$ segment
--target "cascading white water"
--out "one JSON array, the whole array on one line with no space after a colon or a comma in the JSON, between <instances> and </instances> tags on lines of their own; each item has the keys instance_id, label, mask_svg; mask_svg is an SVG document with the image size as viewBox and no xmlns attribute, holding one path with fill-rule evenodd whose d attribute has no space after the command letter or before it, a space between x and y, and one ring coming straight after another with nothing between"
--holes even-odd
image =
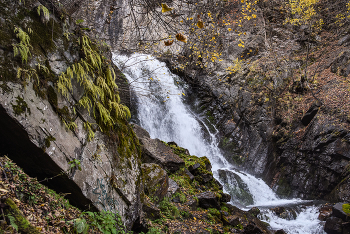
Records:
<instances>
[{"instance_id":1,"label":"cascading white water","mask_svg":"<svg viewBox=\"0 0 350 234\"><path fill-rule=\"evenodd\" d=\"M132 89L134 90L140 101L138 109L140 125L147 130L152 138L158 138L166 142L173 141L183 147L188 149L191 154L201 156L207 156L213 165L213 170L230 165L222 156L218 148L214 146L216 140L214 135L211 135L211 142L205 142L202 135L203 133L200 124L182 102L183 90L175 84L174 80L178 79L177 75L171 74L164 64L150 56L137 54L130 57L126 56L118 56L114 55L113 60L116 65L121 69L131 84Z\"/></svg>"},{"instance_id":2,"label":"cascading white water","mask_svg":"<svg viewBox=\"0 0 350 234\"><path fill-rule=\"evenodd\" d=\"M319 233L325 233L323 230L323 226L320 225L320 221L318 219L318 208L314 206L304 207L299 213L295 220L289 220L280 218L268 209L265 214L269 218L264 221L269 223L272 228L277 230L282 228L285 232L293 234Z\"/></svg>"},{"instance_id":3,"label":"cascading white water","mask_svg":"<svg viewBox=\"0 0 350 234\"><path fill-rule=\"evenodd\" d=\"M240 177L247 185L253 197L254 201L254 205L249 206L249 207L254 206L269 206L269 207L285 205L290 204L294 204L298 203L305 202L300 199L279 199L269 186L261 179L245 173L242 173L235 171L235 174L239 175Z\"/></svg>"},{"instance_id":4,"label":"cascading white water","mask_svg":"<svg viewBox=\"0 0 350 234\"><path fill-rule=\"evenodd\" d=\"M148 55L134 54L130 56L113 54L113 61L126 76L133 90L138 98L138 118L140 125L148 131L152 138L158 138L166 142L173 141L180 146L188 149L191 154L199 156L207 156L212 163L214 175L217 179L217 170L222 169L227 170L237 175L244 181L253 197L254 203L252 206L257 206L268 207L299 203L300 199L285 200L279 199L271 189L260 179L248 174L237 172L227 161L220 152L215 135L207 131L210 137L209 141L204 139L202 126L196 117L184 104L182 99L184 95L183 88L178 85L179 79L177 76L171 73L165 64ZM313 217L317 216L316 208L309 208L302 211L296 220L290 221L279 218L268 211L266 211L267 220L273 229L283 229L289 233L322 233L322 228L318 220ZM310 222L305 221L306 216Z\"/></svg>"}]
</instances>

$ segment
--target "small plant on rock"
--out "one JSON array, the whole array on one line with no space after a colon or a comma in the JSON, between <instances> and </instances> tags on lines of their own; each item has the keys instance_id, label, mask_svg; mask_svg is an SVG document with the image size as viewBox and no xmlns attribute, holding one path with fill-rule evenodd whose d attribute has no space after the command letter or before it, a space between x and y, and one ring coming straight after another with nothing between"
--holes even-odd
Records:
<instances>
[{"instance_id":1,"label":"small plant on rock","mask_svg":"<svg viewBox=\"0 0 350 234\"><path fill-rule=\"evenodd\" d=\"M14 44L12 44L14 52L14 56L20 55L22 59L22 62L27 62L30 55L31 55L30 50L32 46L30 44L30 38L28 34L20 28L16 27L15 26L14 32L16 33L16 37L20 39L20 43ZM30 29L28 29L28 32L30 33L33 31Z\"/></svg>"}]
</instances>

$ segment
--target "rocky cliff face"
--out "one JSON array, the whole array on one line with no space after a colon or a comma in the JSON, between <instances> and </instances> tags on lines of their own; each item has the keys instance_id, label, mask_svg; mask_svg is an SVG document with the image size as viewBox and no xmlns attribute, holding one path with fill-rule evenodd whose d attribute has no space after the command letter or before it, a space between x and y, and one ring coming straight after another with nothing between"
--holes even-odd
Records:
<instances>
[{"instance_id":1,"label":"rocky cliff face","mask_svg":"<svg viewBox=\"0 0 350 234\"><path fill-rule=\"evenodd\" d=\"M58 85L61 75L71 66L84 58L81 39L87 29L76 25L65 13L63 7L48 5L46 9L37 1L1 1L0 69L1 73L0 84L0 122L2 133L0 138L1 154L6 155L23 168L25 172L41 181L58 192L65 193L72 204L84 210L106 210L119 213L129 229L136 219L140 218L141 206L140 197L143 190L142 183L140 153L138 147L138 140L126 120L122 118L115 122L118 126L114 131L105 134L100 131L98 115L95 111L85 109L78 103L86 92L82 80L78 81L73 80L72 87L65 96L61 94L62 86ZM109 69L108 52L102 57L103 49L99 44L91 44L92 50L101 53L101 69ZM20 49L17 55L13 53L16 46ZM119 81L123 80L115 66ZM93 60L84 60L91 64Z\"/></svg>"}]
</instances>

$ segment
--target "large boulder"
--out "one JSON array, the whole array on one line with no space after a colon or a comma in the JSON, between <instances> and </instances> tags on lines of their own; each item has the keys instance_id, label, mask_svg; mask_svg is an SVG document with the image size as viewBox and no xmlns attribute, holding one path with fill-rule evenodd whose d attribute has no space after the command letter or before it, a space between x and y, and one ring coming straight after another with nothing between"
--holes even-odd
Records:
<instances>
[{"instance_id":1,"label":"large boulder","mask_svg":"<svg viewBox=\"0 0 350 234\"><path fill-rule=\"evenodd\" d=\"M327 234L342 234L343 232L343 227L342 223L343 223L342 219L341 219L337 217L331 217L326 220L326 221L324 229Z\"/></svg>"},{"instance_id":2,"label":"large boulder","mask_svg":"<svg viewBox=\"0 0 350 234\"><path fill-rule=\"evenodd\" d=\"M178 156L179 155L174 154L171 148L158 139L150 139L148 132L139 126L134 123L133 127L136 134L139 139L142 146L142 159L144 163L155 163L161 165L161 167L172 172L178 171L180 167L185 165L185 161Z\"/></svg>"},{"instance_id":3,"label":"large boulder","mask_svg":"<svg viewBox=\"0 0 350 234\"><path fill-rule=\"evenodd\" d=\"M350 232L350 214L346 212L349 204L345 203L337 203L332 207L332 211L331 216L326 219L326 221L324 229L326 233L331 234L349 234Z\"/></svg>"},{"instance_id":4,"label":"large boulder","mask_svg":"<svg viewBox=\"0 0 350 234\"><path fill-rule=\"evenodd\" d=\"M144 186L145 194L149 197L155 202L160 202L167 194L169 186L169 179L167 174L165 170L160 167L159 165L152 163L146 163L141 165L142 172L144 176Z\"/></svg>"},{"instance_id":5,"label":"large boulder","mask_svg":"<svg viewBox=\"0 0 350 234\"><path fill-rule=\"evenodd\" d=\"M200 193L195 196L198 198L199 206L205 209L212 208L220 209L220 205L218 199L214 193L209 191L201 193Z\"/></svg>"},{"instance_id":6,"label":"large boulder","mask_svg":"<svg viewBox=\"0 0 350 234\"><path fill-rule=\"evenodd\" d=\"M346 203L336 203L333 207L333 211L332 216L337 217L345 221L348 219L350 220L350 214L345 213L343 207Z\"/></svg>"}]
</instances>

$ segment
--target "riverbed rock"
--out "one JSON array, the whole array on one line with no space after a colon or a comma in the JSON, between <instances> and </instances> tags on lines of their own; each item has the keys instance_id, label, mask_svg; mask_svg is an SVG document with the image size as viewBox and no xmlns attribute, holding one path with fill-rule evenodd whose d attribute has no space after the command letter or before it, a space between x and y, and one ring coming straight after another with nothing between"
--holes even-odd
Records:
<instances>
[{"instance_id":1,"label":"riverbed rock","mask_svg":"<svg viewBox=\"0 0 350 234\"><path fill-rule=\"evenodd\" d=\"M200 193L195 196L198 198L199 206L205 209L212 208L220 209L220 205L218 199L214 193L209 191L201 193Z\"/></svg>"},{"instance_id":2,"label":"riverbed rock","mask_svg":"<svg viewBox=\"0 0 350 234\"><path fill-rule=\"evenodd\" d=\"M342 234L343 232L343 220L337 217L329 217L326 221L325 225L324 230L327 234Z\"/></svg>"},{"instance_id":3,"label":"riverbed rock","mask_svg":"<svg viewBox=\"0 0 350 234\"><path fill-rule=\"evenodd\" d=\"M349 214L346 214L343 209L343 205L347 203L336 203L333 207L332 212L332 216L342 219L344 221L346 221L348 218L350 222L350 219Z\"/></svg>"},{"instance_id":4,"label":"riverbed rock","mask_svg":"<svg viewBox=\"0 0 350 234\"><path fill-rule=\"evenodd\" d=\"M273 234L288 234L282 229L278 230Z\"/></svg>"},{"instance_id":5,"label":"riverbed rock","mask_svg":"<svg viewBox=\"0 0 350 234\"><path fill-rule=\"evenodd\" d=\"M217 187L218 185L219 190L223 190L223 187L222 183L221 183L216 179L214 177L213 181L214 179L214 183Z\"/></svg>"},{"instance_id":6,"label":"riverbed rock","mask_svg":"<svg viewBox=\"0 0 350 234\"><path fill-rule=\"evenodd\" d=\"M152 163L144 163L141 167L145 180L144 186L145 194L157 203L163 200L163 198L167 195L169 184L169 179L167 174L165 170L160 167L159 165Z\"/></svg>"},{"instance_id":7,"label":"riverbed rock","mask_svg":"<svg viewBox=\"0 0 350 234\"><path fill-rule=\"evenodd\" d=\"M253 207L247 212L249 213L255 217L257 217L260 213L260 211L258 207Z\"/></svg>"},{"instance_id":8,"label":"riverbed rock","mask_svg":"<svg viewBox=\"0 0 350 234\"><path fill-rule=\"evenodd\" d=\"M293 208L287 207L277 207L269 209L274 212L278 217L288 220L295 220L297 216L296 212Z\"/></svg>"}]
</instances>

